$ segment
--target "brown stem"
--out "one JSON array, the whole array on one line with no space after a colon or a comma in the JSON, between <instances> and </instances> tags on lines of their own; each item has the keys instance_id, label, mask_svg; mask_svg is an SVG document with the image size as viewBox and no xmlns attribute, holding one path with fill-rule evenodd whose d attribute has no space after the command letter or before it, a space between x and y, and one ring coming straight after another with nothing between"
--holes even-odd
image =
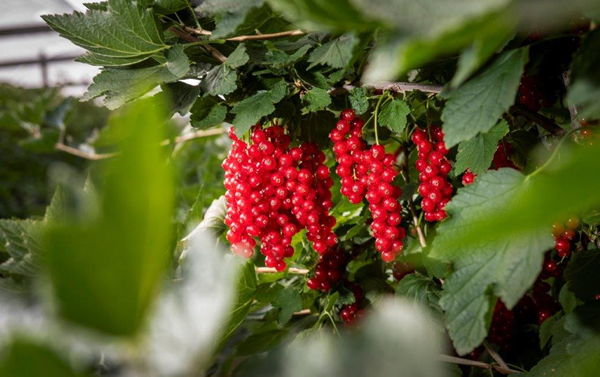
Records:
<instances>
[{"instance_id":1,"label":"brown stem","mask_svg":"<svg viewBox=\"0 0 600 377\"><path fill-rule=\"evenodd\" d=\"M498 367L495 369L501 368L502 370L509 371L511 373L515 373L517 371L512 371L505 362L499 354L491 347L487 341L484 341L483 344L486 349L492 358L498 363ZM509 374L509 373L505 373L505 374Z\"/></svg>"},{"instance_id":2,"label":"brown stem","mask_svg":"<svg viewBox=\"0 0 600 377\"><path fill-rule=\"evenodd\" d=\"M577 112L577 107L574 105L569 105L568 108L570 115L571 123L572 129L579 128L580 126L577 115L578 111ZM563 73L563 82L566 90L568 88L570 84L570 71L568 70Z\"/></svg>"},{"instance_id":3,"label":"brown stem","mask_svg":"<svg viewBox=\"0 0 600 377\"><path fill-rule=\"evenodd\" d=\"M296 268L291 267L286 271L291 274L304 275L308 274L309 270L308 269L304 269ZM276 268L264 267L256 267L256 272L259 273L275 273L280 272L275 269Z\"/></svg>"},{"instance_id":4,"label":"brown stem","mask_svg":"<svg viewBox=\"0 0 600 377\"><path fill-rule=\"evenodd\" d=\"M76 148L70 147L60 142L54 145L56 149L84 159L92 160L96 161L113 157L117 154L115 153L103 154L89 153Z\"/></svg>"},{"instance_id":5,"label":"brown stem","mask_svg":"<svg viewBox=\"0 0 600 377\"><path fill-rule=\"evenodd\" d=\"M179 136L172 140L163 140L160 144L160 146L166 146L172 144L178 145L194 139L213 136L221 134L226 131L222 128L215 128L217 129L201 130ZM73 147L68 146L61 142L60 142L55 145L56 149L81 158L95 161L110 158L115 156L119 153L109 153L105 154L89 153Z\"/></svg>"},{"instance_id":6,"label":"brown stem","mask_svg":"<svg viewBox=\"0 0 600 377\"><path fill-rule=\"evenodd\" d=\"M383 81L376 83L366 83L362 85L362 87L375 90L389 91L399 93L403 93L411 91L420 91L426 93L433 93L437 94L441 92L444 86L440 85L436 85L404 82L393 82ZM338 88L333 88L329 90L329 94L343 94L357 87L357 86L347 84Z\"/></svg>"},{"instance_id":7,"label":"brown stem","mask_svg":"<svg viewBox=\"0 0 600 377\"><path fill-rule=\"evenodd\" d=\"M189 42L199 42L199 39L175 27L171 27L169 30L181 38ZM216 59L222 63L226 61L227 57L226 57L216 49L208 44L203 46L199 46L208 51Z\"/></svg>"},{"instance_id":8,"label":"brown stem","mask_svg":"<svg viewBox=\"0 0 600 377\"><path fill-rule=\"evenodd\" d=\"M551 134L556 136L559 135L563 135L567 132L556 124L553 120L546 117L536 112L530 110L526 107L520 104L516 104L510 109L513 111L523 116L531 121L536 123L547 131Z\"/></svg>"},{"instance_id":9,"label":"brown stem","mask_svg":"<svg viewBox=\"0 0 600 377\"><path fill-rule=\"evenodd\" d=\"M494 369L499 373L508 375L509 374L518 373L518 371L511 369L507 367L505 368L501 366L497 365L490 364L479 361L461 358L442 354L438 356L438 360L444 362L462 365L475 367L490 370Z\"/></svg>"},{"instance_id":10,"label":"brown stem","mask_svg":"<svg viewBox=\"0 0 600 377\"><path fill-rule=\"evenodd\" d=\"M298 30L285 31L281 32L264 34L249 35L245 35L234 37L228 38L225 40L229 41L240 42L250 40L264 40L273 39L291 36L297 36L306 34L303 31L298 29ZM212 35L212 32L205 30L195 29L190 27L184 26L184 30L190 33L208 36Z\"/></svg>"}]
</instances>

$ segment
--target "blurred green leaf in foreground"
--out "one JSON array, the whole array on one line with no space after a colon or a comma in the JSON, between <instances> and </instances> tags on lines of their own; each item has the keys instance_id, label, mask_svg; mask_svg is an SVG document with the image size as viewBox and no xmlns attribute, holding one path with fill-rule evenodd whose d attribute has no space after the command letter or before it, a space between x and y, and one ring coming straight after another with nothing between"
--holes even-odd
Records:
<instances>
[{"instance_id":1,"label":"blurred green leaf in foreground","mask_svg":"<svg viewBox=\"0 0 600 377\"><path fill-rule=\"evenodd\" d=\"M94 181L98 183L98 208L75 216L62 218L46 232L47 265L58 303L59 312L65 319L112 335L125 336L132 335L138 331L155 294L158 284L169 259L169 247L174 193L173 174L158 143L162 140L160 108L157 103L141 101L117 115L113 125L124 130L122 139L119 144L120 154L103 165Z\"/></svg>"}]
</instances>

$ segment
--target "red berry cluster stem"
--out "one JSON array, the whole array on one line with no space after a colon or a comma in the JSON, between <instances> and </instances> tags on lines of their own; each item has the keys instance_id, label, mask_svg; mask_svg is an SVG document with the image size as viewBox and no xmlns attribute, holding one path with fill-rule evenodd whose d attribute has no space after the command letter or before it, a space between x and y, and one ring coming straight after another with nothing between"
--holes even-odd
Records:
<instances>
[{"instance_id":1,"label":"red berry cluster stem","mask_svg":"<svg viewBox=\"0 0 600 377\"><path fill-rule=\"evenodd\" d=\"M393 154L386 153L383 146L376 144L367 149L367 145L362 136L362 129L364 122L356 116L353 110L347 109L342 112L339 120L330 134L330 138L334 144L333 150L338 164L336 171L341 180L341 193L348 198L351 203L357 204L366 198L369 204L369 209L373 220L371 227L375 240L375 248L381 253L382 259L386 262L392 262L404 247L403 240L406 234L405 229L400 226L401 221L400 188L392 184L398 175L395 165L395 158Z\"/></svg>"},{"instance_id":2,"label":"red berry cluster stem","mask_svg":"<svg viewBox=\"0 0 600 377\"><path fill-rule=\"evenodd\" d=\"M257 237L261 240L261 251L265 256L265 265L282 271L287 267L284 259L293 255L294 251L291 245L292 237L305 226L309 231L310 239L334 246L337 240L331 229L335 224L335 219L328 214L331 205L331 194L329 189L333 184L328 168L324 165L325 155L312 144L305 144L295 148L289 148L291 140L282 127L274 126L264 129L258 125L253 128L251 136L252 145L239 140L231 128L229 135L233 142L232 148L224 162L227 211L225 222L229 227L227 238L232 245L232 252L249 258L253 255Z\"/></svg>"},{"instance_id":3,"label":"red berry cluster stem","mask_svg":"<svg viewBox=\"0 0 600 377\"><path fill-rule=\"evenodd\" d=\"M316 266L314 276L308 279L307 286L312 290L320 290L326 292L330 290L334 284L338 283L343 277L347 266L348 258L342 249L336 249L320 256Z\"/></svg>"},{"instance_id":4,"label":"red berry cluster stem","mask_svg":"<svg viewBox=\"0 0 600 377\"><path fill-rule=\"evenodd\" d=\"M446 178L451 170L451 165L445 156L447 155L448 151L445 146L443 130L439 127L433 125L429 127L430 138L425 130L417 129L412 136L412 140L417 148L418 154L418 158L416 162L416 168L419 173L419 178L420 184L418 188L418 192L423 198L421 206L425 214L425 219L431 222L440 221L447 217L444 208L451 198L453 190L451 182Z\"/></svg>"},{"instance_id":5,"label":"red berry cluster stem","mask_svg":"<svg viewBox=\"0 0 600 377\"><path fill-rule=\"evenodd\" d=\"M508 309L501 300L498 300L494 309L489 335L489 340L502 348L506 350L511 342L513 337L513 330L515 323L515 317L514 312Z\"/></svg>"},{"instance_id":6,"label":"red berry cluster stem","mask_svg":"<svg viewBox=\"0 0 600 377\"><path fill-rule=\"evenodd\" d=\"M353 292L355 298L355 302L351 304L347 305L343 305L340 309L340 317L345 325L351 325L353 324L364 315L364 309L362 309L364 302L364 292L362 288L357 284L346 281L345 283L348 288Z\"/></svg>"},{"instance_id":7,"label":"red berry cluster stem","mask_svg":"<svg viewBox=\"0 0 600 377\"><path fill-rule=\"evenodd\" d=\"M566 258L570 256L573 245L579 238L577 231L580 226L580 220L576 216L568 219L565 223L559 222L552 225L552 233L555 238L555 248L560 258Z\"/></svg>"}]
</instances>

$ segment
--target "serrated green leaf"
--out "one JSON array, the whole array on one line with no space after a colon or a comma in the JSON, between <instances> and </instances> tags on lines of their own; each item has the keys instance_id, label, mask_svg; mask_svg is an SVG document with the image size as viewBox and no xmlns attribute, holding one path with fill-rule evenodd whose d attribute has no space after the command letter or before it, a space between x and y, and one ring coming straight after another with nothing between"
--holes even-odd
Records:
<instances>
[{"instance_id":1,"label":"serrated green leaf","mask_svg":"<svg viewBox=\"0 0 600 377\"><path fill-rule=\"evenodd\" d=\"M518 200L527 189L526 176L515 170L507 168L489 172L481 177L473 184L458 191L446 208L450 218L439 225L429 256L452 263L453 271L445 281L443 295L440 303L446 314L448 331L458 353L463 355L471 351L483 341L487 333L486 317L489 313L496 297L500 297L509 308L513 307L533 283L541 270L544 252L553 245L553 241L546 227L540 226L508 238L496 239L492 242L480 242L476 239L467 244L457 241L470 225Z\"/></svg>"},{"instance_id":2,"label":"serrated green leaf","mask_svg":"<svg viewBox=\"0 0 600 377\"><path fill-rule=\"evenodd\" d=\"M230 68L235 69L240 67L247 63L249 59L246 48L244 44L239 44L233 52L228 56L226 60L223 64L227 64Z\"/></svg>"},{"instance_id":3,"label":"serrated green leaf","mask_svg":"<svg viewBox=\"0 0 600 377\"><path fill-rule=\"evenodd\" d=\"M600 73L597 68L600 63L600 29L592 30L586 37L580 49L575 56L573 61L571 83L568 92L567 99L570 104L578 106L578 117L583 118L600 118Z\"/></svg>"},{"instance_id":4,"label":"serrated green leaf","mask_svg":"<svg viewBox=\"0 0 600 377\"><path fill-rule=\"evenodd\" d=\"M359 44L359 39L354 33L348 33L332 40L314 49L311 53L308 60L309 64L308 70L318 65L326 65L335 68L345 68L353 58L354 49Z\"/></svg>"},{"instance_id":5,"label":"serrated green leaf","mask_svg":"<svg viewBox=\"0 0 600 377\"><path fill-rule=\"evenodd\" d=\"M544 321L540 326L539 331L540 345L540 349L543 349L549 342L553 332L553 328L557 323L557 321L561 318L562 314L557 313Z\"/></svg>"},{"instance_id":6,"label":"serrated green leaf","mask_svg":"<svg viewBox=\"0 0 600 377\"><path fill-rule=\"evenodd\" d=\"M361 87L357 87L350 90L348 98L352 107L357 115L362 115L368 110L369 106L366 89Z\"/></svg>"},{"instance_id":7,"label":"serrated green leaf","mask_svg":"<svg viewBox=\"0 0 600 377\"><path fill-rule=\"evenodd\" d=\"M323 109L331 104L331 98L327 91L327 90L315 87L307 92L301 100L306 104L306 109L310 112L315 112Z\"/></svg>"},{"instance_id":8,"label":"serrated green leaf","mask_svg":"<svg viewBox=\"0 0 600 377\"><path fill-rule=\"evenodd\" d=\"M220 95L225 95L229 94L237 89L237 74L235 70L224 64L221 64L210 69L206 75L201 79L200 88L205 92L215 96Z\"/></svg>"},{"instance_id":9,"label":"serrated green leaf","mask_svg":"<svg viewBox=\"0 0 600 377\"><path fill-rule=\"evenodd\" d=\"M85 14L78 12L68 15L46 15L41 17L50 27L75 44L89 51L84 60L90 64L108 66L117 66L128 65L142 61L155 54L168 48L164 43L163 33L152 10L142 7L139 3L126 0L109 0L106 11L95 9L88 10Z\"/></svg>"},{"instance_id":10,"label":"serrated green leaf","mask_svg":"<svg viewBox=\"0 0 600 377\"><path fill-rule=\"evenodd\" d=\"M179 113L182 117L189 113L190 109L198 97L200 91L200 87L186 84L182 82L176 82L161 85L162 92L156 95L161 96L164 102L171 105L170 108L169 114Z\"/></svg>"},{"instance_id":11,"label":"serrated green leaf","mask_svg":"<svg viewBox=\"0 0 600 377\"><path fill-rule=\"evenodd\" d=\"M235 127L235 131L238 136L246 133L250 127L264 117L272 113L275 109L274 105L283 99L286 95L288 91L286 82L279 82L267 91L261 91L250 97L246 98L234 106L231 112L236 115L233 121Z\"/></svg>"},{"instance_id":12,"label":"serrated green leaf","mask_svg":"<svg viewBox=\"0 0 600 377\"><path fill-rule=\"evenodd\" d=\"M169 50L166 63L146 68L119 69L115 68L107 68L94 77L94 81L90 86L82 98L83 102L104 95L105 97L104 102L109 109L115 109L146 94L159 85L165 83L173 82L184 76L189 71L189 63L181 45L176 45Z\"/></svg>"},{"instance_id":13,"label":"serrated green leaf","mask_svg":"<svg viewBox=\"0 0 600 377\"><path fill-rule=\"evenodd\" d=\"M435 283L432 279L418 273L414 273L406 276L401 280L396 289L396 295L406 297L428 309L437 329L442 332L444 331L444 315L439 303L442 293L441 287Z\"/></svg>"},{"instance_id":14,"label":"serrated green leaf","mask_svg":"<svg viewBox=\"0 0 600 377\"><path fill-rule=\"evenodd\" d=\"M470 80L459 88L445 95L447 101L442 114L443 125L446 146L450 148L460 142L470 139L479 133L487 132L496 124L504 112L508 110L514 102L521 76L527 60L528 48L522 48L504 53L488 68L478 76Z\"/></svg>"},{"instance_id":15,"label":"serrated green leaf","mask_svg":"<svg viewBox=\"0 0 600 377\"><path fill-rule=\"evenodd\" d=\"M407 103L401 99L395 99L383 106L379 115L379 123L389 128L394 132L399 134L403 132L406 126L407 122L407 116L410 112L410 109Z\"/></svg>"},{"instance_id":16,"label":"serrated green leaf","mask_svg":"<svg viewBox=\"0 0 600 377\"><path fill-rule=\"evenodd\" d=\"M600 371L600 360L598 356L600 352L600 329L598 325L600 321L600 302L591 302L574 310L571 314L567 315L562 323L569 334L557 342L556 336L553 337L553 346L549 355L540 361L526 376L530 377L565 376L596 376ZM557 328L559 321L553 328Z\"/></svg>"},{"instance_id":17,"label":"serrated green leaf","mask_svg":"<svg viewBox=\"0 0 600 377\"><path fill-rule=\"evenodd\" d=\"M201 129L219 125L224 121L227 114L227 108L213 97L209 95L205 95L205 96L198 98L191 109L191 125Z\"/></svg>"},{"instance_id":18,"label":"serrated green leaf","mask_svg":"<svg viewBox=\"0 0 600 377\"><path fill-rule=\"evenodd\" d=\"M490 167L495 152L498 146L498 142L509 132L509 126L505 120L502 120L487 132L478 134L470 140L461 142L458 147L458 151L454 168L455 175L458 175L468 169L475 174L482 174Z\"/></svg>"},{"instance_id":19,"label":"serrated green leaf","mask_svg":"<svg viewBox=\"0 0 600 377\"><path fill-rule=\"evenodd\" d=\"M255 267L254 263L250 259L240 271L236 288L236 299L231 312L228 315L227 325L224 328L219 344L222 346L242 323L245 319L251 307L257 292L257 283Z\"/></svg>"},{"instance_id":20,"label":"serrated green leaf","mask_svg":"<svg viewBox=\"0 0 600 377\"><path fill-rule=\"evenodd\" d=\"M281 309L278 320L279 324L284 325L291 319L294 313L302 309L302 298L299 291L295 289L289 287L286 289L284 289L279 292L277 299L273 302L273 306Z\"/></svg>"},{"instance_id":21,"label":"serrated green leaf","mask_svg":"<svg viewBox=\"0 0 600 377\"><path fill-rule=\"evenodd\" d=\"M299 60L303 58L312 47L312 45L308 44L301 47L291 54L289 54L284 51L274 48L268 50L263 59L263 64L271 65L278 68L285 67L295 63Z\"/></svg>"},{"instance_id":22,"label":"serrated green leaf","mask_svg":"<svg viewBox=\"0 0 600 377\"><path fill-rule=\"evenodd\" d=\"M569 291L568 287L565 284L561 289L559 293L559 302L562 306L563 310L566 314L570 314L575 308L578 304L577 299L573 293Z\"/></svg>"},{"instance_id":23,"label":"serrated green leaf","mask_svg":"<svg viewBox=\"0 0 600 377\"><path fill-rule=\"evenodd\" d=\"M581 300L586 301L594 300L597 295L600 294L600 274L597 272L600 271L600 250L596 249L591 249L575 253L564 272L567 287L575 296Z\"/></svg>"},{"instance_id":24,"label":"serrated green leaf","mask_svg":"<svg viewBox=\"0 0 600 377\"><path fill-rule=\"evenodd\" d=\"M9 255L9 258L0 265L0 273L8 275L33 276L39 272L39 259L42 249L39 238L42 230L42 225L40 221L32 220L0 220L0 233L4 243L3 247Z\"/></svg>"},{"instance_id":25,"label":"serrated green leaf","mask_svg":"<svg viewBox=\"0 0 600 377\"><path fill-rule=\"evenodd\" d=\"M49 227L44 233L44 261L47 267L59 315L65 320L108 334L119 336L131 336L144 326L147 312L152 303L169 261L174 203L174 187L171 167L167 162L161 146L164 116L156 102L149 100L140 101L113 120L127 133L119 142L120 150L119 156L108 160L99 173L98 181L102 182L97 207L76 216L64 218Z\"/></svg>"}]
</instances>

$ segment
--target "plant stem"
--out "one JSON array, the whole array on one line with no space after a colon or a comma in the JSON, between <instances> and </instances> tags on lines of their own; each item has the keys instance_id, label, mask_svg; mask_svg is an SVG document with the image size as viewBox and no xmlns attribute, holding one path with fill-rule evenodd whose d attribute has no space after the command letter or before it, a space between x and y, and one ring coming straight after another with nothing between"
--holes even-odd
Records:
<instances>
[{"instance_id":1,"label":"plant stem","mask_svg":"<svg viewBox=\"0 0 600 377\"><path fill-rule=\"evenodd\" d=\"M584 127L579 127L571 130L564 134L554 150L546 162L540 167L530 174L528 175L528 179L538 174L542 171L546 169L554 160L557 156L559 151L564 143L570 135L577 131L581 130Z\"/></svg>"},{"instance_id":2,"label":"plant stem","mask_svg":"<svg viewBox=\"0 0 600 377\"><path fill-rule=\"evenodd\" d=\"M225 39L225 41L240 42L251 40L264 40L273 39L291 36L297 36L306 34L301 30L297 29L297 30L286 31L274 33L265 34L247 35L238 36ZM208 36L212 35L212 32L198 28L196 29L188 27L184 27L184 30L191 33Z\"/></svg>"},{"instance_id":3,"label":"plant stem","mask_svg":"<svg viewBox=\"0 0 600 377\"><path fill-rule=\"evenodd\" d=\"M309 270L307 269L303 269L290 267L287 271L289 274L304 275L308 274ZM275 269L276 268L264 267L256 267L256 272L259 273L277 273L280 272Z\"/></svg>"},{"instance_id":4,"label":"plant stem","mask_svg":"<svg viewBox=\"0 0 600 377\"><path fill-rule=\"evenodd\" d=\"M374 128L376 144L379 144L378 135L378 117L379 109L383 101L383 100L387 98L389 94L390 93L386 92L385 93L381 95L377 103L373 114L374 118Z\"/></svg>"}]
</instances>

